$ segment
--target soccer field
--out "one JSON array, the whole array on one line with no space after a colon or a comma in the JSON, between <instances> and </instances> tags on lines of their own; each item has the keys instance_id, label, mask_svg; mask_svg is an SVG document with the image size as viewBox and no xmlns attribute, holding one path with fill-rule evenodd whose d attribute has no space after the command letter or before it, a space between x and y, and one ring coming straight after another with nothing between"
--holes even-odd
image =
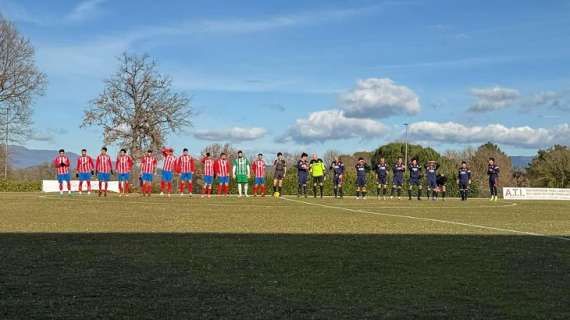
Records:
<instances>
[{"instance_id":1,"label":"soccer field","mask_svg":"<svg viewBox=\"0 0 570 320\"><path fill-rule=\"evenodd\" d=\"M509 318L570 319L570 202L491 202L481 199L472 199L465 203L452 199L445 202L394 200L317 199L275 198L166 198L61 196L32 193L0 193L0 319L63 319L118 318L141 319L367 319L390 318L467 318L474 319Z\"/></svg>"}]
</instances>

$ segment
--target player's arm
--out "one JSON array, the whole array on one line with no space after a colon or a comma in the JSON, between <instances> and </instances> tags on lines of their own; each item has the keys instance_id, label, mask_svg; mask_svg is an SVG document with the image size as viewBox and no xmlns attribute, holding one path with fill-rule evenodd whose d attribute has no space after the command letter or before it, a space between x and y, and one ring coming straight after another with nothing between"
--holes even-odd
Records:
<instances>
[{"instance_id":1,"label":"player's arm","mask_svg":"<svg viewBox=\"0 0 570 320\"><path fill-rule=\"evenodd\" d=\"M285 178L287 174L287 166L285 163L284 170L283 178Z\"/></svg>"},{"instance_id":2,"label":"player's arm","mask_svg":"<svg viewBox=\"0 0 570 320\"><path fill-rule=\"evenodd\" d=\"M232 167L232 176L235 180L236 178L236 170L237 166L235 165L233 166Z\"/></svg>"},{"instance_id":3,"label":"player's arm","mask_svg":"<svg viewBox=\"0 0 570 320\"><path fill-rule=\"evenodd\" d=\"M114 173L112 161L110 157L108 157L107 162L107 164L110 169L110 174L113 175L114 175Z\"/></svg>"}]
</instances>

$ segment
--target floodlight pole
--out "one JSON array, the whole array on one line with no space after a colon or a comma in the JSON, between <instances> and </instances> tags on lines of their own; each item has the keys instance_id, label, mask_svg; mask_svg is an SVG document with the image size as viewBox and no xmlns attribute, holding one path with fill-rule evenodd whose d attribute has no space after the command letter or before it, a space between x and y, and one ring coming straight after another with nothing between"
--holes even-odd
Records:
<instances>
[{"instance_id":1,"label":"floodlight pole","mask_svg":"<svg viewBox=\"0 0 570 320\"><path fill-rule=\"evenodd\" d=\"M407 123L402 124L405 126L405 165L409 164L408 163L408 128L409 124Z\"/></svg>"}]
</instances>

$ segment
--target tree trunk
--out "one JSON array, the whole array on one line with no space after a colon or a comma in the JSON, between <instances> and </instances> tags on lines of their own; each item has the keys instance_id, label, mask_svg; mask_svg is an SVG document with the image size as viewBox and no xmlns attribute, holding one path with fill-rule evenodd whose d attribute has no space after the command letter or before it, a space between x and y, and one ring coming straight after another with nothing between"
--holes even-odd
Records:
<instances>
[{"instance_id":1,"label":"tree trunk","mask_svg":"<svg viewBox=\"0 0 570 320\"><path fill-rule=\"evenodd\" d=\"M9 108L6 108L6 117L5 122L6 120L5 127L5 141L4 170L4 180L8 181L7 180L8 172L8 159L9 153L8 155L9 149L8 150L9 134Z\"/></svg>"}]
</instances>

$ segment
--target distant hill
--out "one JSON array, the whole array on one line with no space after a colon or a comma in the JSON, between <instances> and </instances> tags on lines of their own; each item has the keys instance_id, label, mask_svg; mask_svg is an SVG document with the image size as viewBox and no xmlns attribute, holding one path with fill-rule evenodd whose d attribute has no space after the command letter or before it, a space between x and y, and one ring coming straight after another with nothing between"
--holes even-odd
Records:
<instances>
[{"instance_id":1,"label":"distant hill","mask_svg":"<svg viewBox=\"0 0 570 320\"><path fill-rule=\"evenodd\" d=\"M535 157L531 156L511 156L512 164L514 169L525 169L532 160Z\"/></svg>"},{"instance_id":2,"label":"distant hill","mask_svg":"<svg viewBox=\"0 0 570 320\"><path fill-rule=\"evenodd\" d=\"M28 149L25 147L13 145L9 145L9 155L11 167L15 169L21 169L35 166L43 164L47 162L51 162L57 154L57 150L42 150ZM73 164L76 162L79 155L71 152L67 152L67 154Z\"/></svg>"}]
</instances>

